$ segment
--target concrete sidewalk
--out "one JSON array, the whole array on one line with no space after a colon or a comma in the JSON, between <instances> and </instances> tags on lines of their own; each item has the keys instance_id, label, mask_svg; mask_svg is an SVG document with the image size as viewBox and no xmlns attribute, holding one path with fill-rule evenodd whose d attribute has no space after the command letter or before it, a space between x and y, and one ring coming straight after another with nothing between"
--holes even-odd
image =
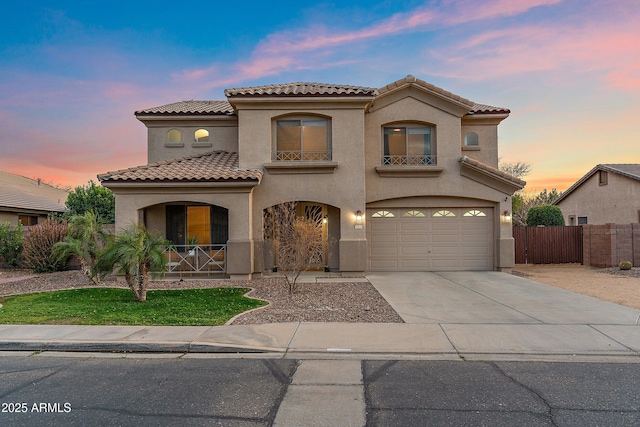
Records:
<instances>
[{"instance_id":1,"label":"concrete sidewalk","mask_svg":"<svg viewBox=\"0 0 640 427\"><path fill-rule=\"evenodd\" d=\"M162 327L104 326L0 325L0 351L164 352L173 353L241 353L318 354L330 355L343 354L428 355L444 358L470 357L474 355L545 356L640 356L640 326L604 325L540 325L470 324L366 324L344 323L284 323L280 324L203 327Z\"/></svg>"},{"instance_id":2,"label":"concrete sidewalk","mask_svg":"<svg viewBox=\"0 0 640 427\"><path fill-rule=\"evenodd\" d=\"M299 356L334 357L347 354L449 358L518 357L589 356L622 357L640 360L640 327L637 323L640 311L577 294L507 274L494 272L456 272L452 273L377 273L366 276L407 323L378 324L356 323L292 323L203 327L40 325L0 325L0 351L162 352L167 353L269 353L284 356Z\"/></svg>"}]
</instances>

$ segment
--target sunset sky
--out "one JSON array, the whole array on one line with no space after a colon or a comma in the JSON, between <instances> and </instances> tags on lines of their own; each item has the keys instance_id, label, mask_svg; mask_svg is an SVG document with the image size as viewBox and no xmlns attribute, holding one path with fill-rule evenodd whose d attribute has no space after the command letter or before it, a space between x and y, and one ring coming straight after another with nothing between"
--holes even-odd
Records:
<instances>
[{"instance_id":1,"label":"sunset sky","mask_svg":"<svg viewBox=\"0 0 640 427\"><path fill-rule=\"evenodd\" d=\"M481 0L404 1L268 2L167 1L139 2L114 0L107 2L69 1L14 1L4 5L0 21L0 170L67 186L83 185L99 173L146 163L146 127L134 118L133 111L189 99L224 99L224 88L302 81L381 87L409 74L478 103L510 108L511 116L500 125L500 155L504 161L525 161L533 165L525 191L532 192L554 187L564 190L598 163L640 163L640 134L633 131L640 122L640 2L636 0Z\"/></svg>"}]
</instances>

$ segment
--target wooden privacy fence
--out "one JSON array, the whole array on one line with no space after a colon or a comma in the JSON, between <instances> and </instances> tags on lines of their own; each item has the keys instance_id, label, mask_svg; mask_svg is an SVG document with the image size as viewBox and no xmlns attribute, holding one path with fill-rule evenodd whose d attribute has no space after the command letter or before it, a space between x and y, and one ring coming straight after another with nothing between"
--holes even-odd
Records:
<instances>
[{"instance_id":1,"label":"wooden privacy fence","mask_svg":"<svg viewBox=\"0 0 640 427\"><path fill-rule=\"evenodd\" d=\"M515 240L515 256L517 264L549 264L572 263L583 263L583 235L581 226L557 226L535 227L519 227L513 227L513 236Z\"/></svg>"}]
</instances>

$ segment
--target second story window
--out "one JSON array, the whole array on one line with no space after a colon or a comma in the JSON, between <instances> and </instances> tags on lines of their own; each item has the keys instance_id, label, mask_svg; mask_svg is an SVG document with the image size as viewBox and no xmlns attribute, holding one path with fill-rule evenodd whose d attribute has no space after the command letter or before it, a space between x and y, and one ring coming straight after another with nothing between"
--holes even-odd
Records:
<instances>
[{"instance_id":1,"label":"second story window","mask_svg":"<svg viewBox=\"0 0 640 427\"><path fill-rule=\"evenodd\" d=\"M276 123L276 144L275 161L316 161L331 160L329 123L327 119L311 118L310 119L294 120L278 120Z\"/></svg>"},{"instance_id":2,"label":"second story window","mask_svg":"<svg viewBox=\"0 0 640 427\"><path fill-rule=\"evenodd\" d=\"M167 132L167 144L172 145L182 144L182 138L181 131L176 129L172 129Z\"/></svg>"},{"instance_id":3,"label":"second story window","mask_svg":"<svg viewBox=\"0 0 640 427\"><path fill-rule=\"evenodd\" d=\"M195 141L196 142L202 143L209 142L209 131L208 131L204 129L200 129L196 130L194 135Z\"/></svg>"},{"instance_id":4,"label":"second story window","mask_svg":"<svg viewBox=\"0 0 640 427\"><path fill-rule=\"evenodd\" d=\"M479 140L478 135L474 132L469 132L465 134L464 139L464 146L467 147L478 147L479 145Z\"/></svg>"},{"instance_id":5,"label":"second story window","mask_svg":"<svg viewBox=\"0 0 640 427\"><path fill-rule=\"evenodd\" d=\"M399 126L395 127L384 127L383 150L382 165L436 165L435 145L432 142L432 128L427 126Z\"/></svg>"}]
</instances>

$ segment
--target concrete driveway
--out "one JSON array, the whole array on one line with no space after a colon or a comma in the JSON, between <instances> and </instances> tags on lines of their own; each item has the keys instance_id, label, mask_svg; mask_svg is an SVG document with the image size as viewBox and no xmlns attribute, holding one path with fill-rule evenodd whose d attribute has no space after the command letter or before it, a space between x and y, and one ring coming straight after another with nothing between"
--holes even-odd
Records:
<instances>
[{"instance_id":1,"label":"concrete driveway","mask_svg":"<svg viewBox=\"0 0 640 427\"><path fill-rule=\"evenodd\" d=\"M637 310L508 274L497 272L392 272L367 274L367 278L407 323L449 323L472 324L482 323L501 324L594 324L633 325L640 314Z\"/></svg>"},{"instance_id":2,"label":"concrete driveway","mask_svg":"<svg viewBox=\"0 0 640 427\"><path fill-rule=\"evenodd\" d=\"M630 350L640 352L640 327L637 323L640 311L619 305L508 274L497 272L395 272L367 274L367 278L408 324L430 324L441 331L459 353L518 353L537 354L542 353L587 354L624 352Z\"/></svg>"}]
</instances>

